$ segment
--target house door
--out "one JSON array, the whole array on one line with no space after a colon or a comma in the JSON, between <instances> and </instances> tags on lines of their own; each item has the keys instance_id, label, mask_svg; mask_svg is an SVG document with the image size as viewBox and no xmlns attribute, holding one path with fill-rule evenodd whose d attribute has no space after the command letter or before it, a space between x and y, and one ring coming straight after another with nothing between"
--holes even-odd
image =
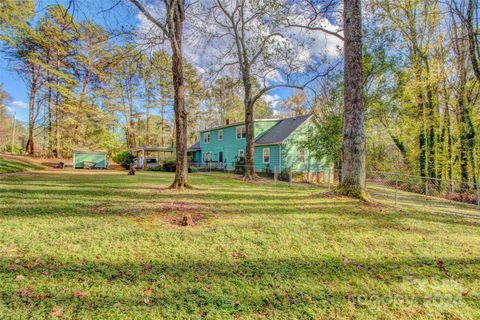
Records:
<instances>
[{"instance_id":1,"label":"house door","mask_svg":"<svg viewBox=\"0 0 480 320\"><path fill-rule=\"evenodd\" d=\"M223 163L223 152L219 152L219 161L218 159L219 163Z\"/></svg>"}]
</instances>

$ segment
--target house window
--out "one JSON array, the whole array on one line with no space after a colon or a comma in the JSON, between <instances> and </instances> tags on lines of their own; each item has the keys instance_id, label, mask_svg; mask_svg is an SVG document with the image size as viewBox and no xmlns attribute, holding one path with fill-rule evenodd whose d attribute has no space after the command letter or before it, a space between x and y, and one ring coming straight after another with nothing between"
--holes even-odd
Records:
<instances>
[{"instance_id":1,"label":"house window","mask_svg":"<svg viewBox=\"0 0 480 320\"><path fill-rule=\"evenodd\" d=\"M210 152L206 152L202 154L204 164L206 162L212 161L211 160L211 154Z\"/></svg>"},{"instance_id":2,"label":"house window","mask_svg":"<svg viewBox=\"0 0 480 320\"><path fill-rule=\"evenodd\" d=\"M305 150L300 150L299 153L298 157L298 161L301 163L304 163L305 161Z\"/></svg>"},{"instance_id":3,"label":"house window","mask_svg":"<svg viewBox=\"0 0 480 320\"><path fill-rule=\"evenodd\" d=\"M218 139L219 141L223 141L223 130L219 130L218 133Z\"/></svg>"},{"instance_id":4,"label":"house window","mask_svg":"<svg viewBox=\"0 0 480 320\"><path fill-rule=\"evenodd\" d=\"M237 140L241 139L245 139L246 137L246 133L245 126L240 126L236 128L236 132Z\"/></svg>"},{"instance_id":5,"label":"house window","mask_svg":"<svg viewBox=\"0 0 480 320\"><path fill-rule=\"evenodd\" d=\"M238 156L239 160L244 159L245 154L243 149L239 149L238 152Z\"/></svg>"},{"instance_id":6,"label":"house window","mask_svg":"<svg viewBox=\"0 0 480 320\"><path fill-rule=\"evenodd\" d=\"M270 148L264 148L263 151L263 163L265 164L269 164L270 162Z\"/></svg>"},{"instance_id":7,"label":"house window","mask_svg":"<svg viewBox=\"0 0 480 320\"><path fill-rule=\"evenodd\" d=\"M210 132L205 132L204 135L204 144L206 144L210 143Z\"/></svg>"}]
</instances>

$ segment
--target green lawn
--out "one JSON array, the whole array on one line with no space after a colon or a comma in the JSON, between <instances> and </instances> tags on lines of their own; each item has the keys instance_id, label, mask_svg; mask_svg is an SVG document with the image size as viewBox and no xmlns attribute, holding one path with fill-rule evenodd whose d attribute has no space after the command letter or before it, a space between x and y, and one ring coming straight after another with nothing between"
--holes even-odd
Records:
<instances>
[{"instance_id":1,"label":"green lawn","mask_svg":"<svg viewBox=\"0 0 480 320\"><path fill-rule=\"evenodd\" d=\"M290 187L284 184L248 183L218 174L193 174L191 180L197 189L178 193L164 189L172 180L172 174L153 172L128 176L125 172L103 171L79 171L45 172L0 176L0 319L17 319L59 317L69 319L179 319L183 318L236 319L480 319L480 218L474 215L453 215L424 211L420 208L394 208L384 204L365 204L349 199L318 196L320 189L312 187ZM197 224L193 227L180 227L176 223L182 211L193 214Z\"/></svg>"},{"instance_id":2,"label":"green lawn","mask_svg":"<svg viewBox=\"0 0 480 320\"><path fill-rule=\"evenodd\" d=\"M32 164L24 162L16 161L12 160L8 160L0 157L0 174L5 173L12 173L25 171L32 170L39 170L44 169L44 167L39 165Z\"/></svg>"}]
</instances>

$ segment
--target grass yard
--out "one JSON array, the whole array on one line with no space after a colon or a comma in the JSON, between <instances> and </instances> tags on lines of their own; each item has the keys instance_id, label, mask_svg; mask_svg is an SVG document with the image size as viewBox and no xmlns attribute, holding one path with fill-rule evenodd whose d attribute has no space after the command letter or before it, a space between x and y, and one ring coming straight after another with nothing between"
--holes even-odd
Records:
<instances>
[{"instance_id":1,"label":"grass yard","mask_svg":"<svg viewBox=\"0 0 480 320\"><path fill-rule=\"evenodd\" d=\"M18 161L7 159L0 157L0 174L5 173L12 173L25 171L32 170L41 170L45 168L43 166L25 162Z\"/></svg>"},{"instance_id":2,"label":"grass yard","mask_svg":"<svg viewBox=\"0 0 480 320\"><path fill-rule=\"evenodd\" d=\"M320 197L318 187L292 187L284 184L248 183L218 174L195 174L190 177L197 189L179 193L163 189L173 180L173 175L159 172L140 172L135 177L113 171L43 171L0 177L0 319L44 318L87 319L238 319L480 319L480 218L474 214L454 215L425 211L420 207L394 208L386 204L373 205L342 198ZM196 223L195 227L181 227L177 223L184 211L192 213Z\"/></svg>"}]
</instances>

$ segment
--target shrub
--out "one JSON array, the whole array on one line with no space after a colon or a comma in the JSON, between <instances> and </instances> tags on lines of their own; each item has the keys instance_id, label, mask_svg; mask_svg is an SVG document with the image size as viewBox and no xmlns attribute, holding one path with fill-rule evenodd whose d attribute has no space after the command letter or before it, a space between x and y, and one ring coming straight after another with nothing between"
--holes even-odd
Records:
<instances>
[{"instance_id":1,"label":"shrub","mask_svg":"<svg viewBox=\"0 0 480 320\"><path fill-rule=\"evenodd\" d=\"M245 174L245 159L244 157L238 158L240 157L235 157L235 167L234 172L237 174Z\"/></svg>"},{"instance_id":2,"label":"shrub","mask_svg":"<svg viewBox=\"0 0 480 320\"><path fill-rule=\"evenodd\" d=\"M198 168L196 167L189 167L188 170L189 173L194 173L198 172Z\"/></svg>"},{"instance_id":3,"label":"shrub","mask_svg":"<svg viewBox=\"0 0 480 320\"><path fill-rule=\"evenodd\" d=\"M467 191L463 192L451 192L447 193L444 197L449 200L454 201L468 203L473 204L477 204L477 198L476 194L472 191Z\"/></svg>"},{"instance_id":4,"label":"shrub","mask_svg":"<svg viewBox=\"0 0 480 320\"><path fill-rule=\"evenodd\" d=\"M156 165L158 166L149 167L148 170L151 171L163 171L163 167L160 165Z\"/></svg>"},{"instance_id":5,"label":"shrub","mask_svg":"<svg viewBox=\"0 0 480 320\"><path fill-rule=\"evenodd\" d=\"M167 161L163 163L163 170L167 172L175 172L176 168L176 162L174 161Z\"/></svg>"},{"instance_id":6,"label":"shrub","mask_svg":"<svg viewBox=\"0 0 480 320\"><path fill-rule=\"evenodd\" d=\"M290 179L290 173L289 168L283 168L278 177L279 180L282 181L289 181Z\"/></svg>"},{"instance_id":7,"label":"shrub","mask_svg":"<svg viewBox=\"0 0 480 320\"><path fill-rule=\"evenodd\" d=\"M128 170L130 167L130 165L134 163L135 159L135 157L127 151L123 151L114 156L113 160L119 164L124 168Z\"/></svg>"}]
</instances>

